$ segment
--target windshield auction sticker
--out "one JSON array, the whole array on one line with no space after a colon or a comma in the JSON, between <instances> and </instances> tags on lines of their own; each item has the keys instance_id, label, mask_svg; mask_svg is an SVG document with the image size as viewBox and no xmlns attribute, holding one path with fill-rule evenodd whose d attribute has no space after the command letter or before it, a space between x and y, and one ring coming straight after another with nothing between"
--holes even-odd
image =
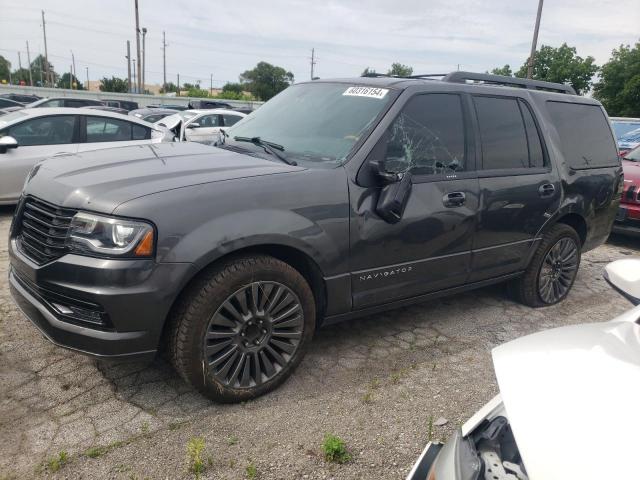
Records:
<instances>
[{"instance_id":1,"label":"windshield auction sticker","mask_svg":"<svg viewBox=\"0 0 640 480\"><path fill-rule=\"evenodd\" d=\"M381 99L385 97L389 90L388 89L371 87L359 86L354 86L348 88L343 94L343 96L352 96L367 97L372 98Z\"/></svg>"}]
</instances>

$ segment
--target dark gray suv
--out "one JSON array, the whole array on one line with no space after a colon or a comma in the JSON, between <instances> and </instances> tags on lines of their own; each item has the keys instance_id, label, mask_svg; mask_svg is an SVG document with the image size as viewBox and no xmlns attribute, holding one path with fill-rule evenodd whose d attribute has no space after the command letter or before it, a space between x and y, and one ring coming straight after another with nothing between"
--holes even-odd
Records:
<instances>
[{"instance_id":1,"label":"dark gray suv","mask_svg":"<svg viewBox=\"0 0 640 480\"><path fill-rule=\"evenodd\" d=\"M149 358L164 349L182 377L207 396L218 401L240 401L263 394L283 382L301 360L318 326L507 280L515 298L537 308L562 301L572 287L583 252L603 243L610 232L620 198L623 172L605 111L595 100L578 96L565 85L457 72L437 80L426 78L358 78L309 82L290 87L227 131L216 147L185 143L127 147L50 159L36 166L30 173L10 231L10 285L16 302L45 336L58 345L101 358Z\"/></svg>"}]
</instances>

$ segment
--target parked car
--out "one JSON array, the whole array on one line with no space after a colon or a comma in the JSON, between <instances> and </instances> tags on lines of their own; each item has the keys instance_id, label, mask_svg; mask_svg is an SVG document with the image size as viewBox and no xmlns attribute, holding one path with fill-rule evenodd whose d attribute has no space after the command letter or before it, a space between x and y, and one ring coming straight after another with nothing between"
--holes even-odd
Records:
<instances>
[{"instance_id":1,"label":"parked car","mask_svg":"<svg viewBox=\"0 0 640 480\"><path fill-rule=\"evenodd\" d=\"M120 108L102 105L96 106L98 105L92 105L90 106L80 107L82 108L89 109L106 111L123 115L128 115L129 111L122 108Z\"/></svg>"},{"instance_id":2,"label":"parked car","mask_svg":"<svg viewBox=\"0 0 640 480\"><path fill-rule=\"evenodd\" d=\"M610 120L617 140L619 140L622 136L631 131L640 128L640 118L615 117L611 117Z\"/></svg>"},{"instance_id":3,"label":"parked car","mask_svg":"<svg viewBox=\"0 0 640 480\"><path fill-rule=\"evenodd\" d=\"M45 108L43 107L52 108L62 107L73 108L78 108L86 106L103 106L104 104L97 100L82 98L74 98L62 97L60 98L44 98L42 99L27 105L26 108Z\"/></svg>"},{"instance_id":4,"label":"parked car","mask_svg":"<svg viewBox=\"0 0 640 480\"><path fill-rule=\"evenodd\" d=\"M42 98L40 96L29 94L4 93L0 95L0 97L12 100L20 103L24 105L34 102Z\"/></svg>"},{"instance_id":5,"label":"parked car","mask_svg":"<svg viewBox=\"0 0 640 480\"><path fill-rule=\"evenodd\" d=\"M104 99L100 101L102 101L106 106L113 107L129 111L138 109L139 107L137 102L121 100Z\"/></svg>"},{"instance_id":6,"label":"parked car","mask_svg":"<svg viewBox=\"0 0 640 480\"><path fill-rule=\"evenodd\" d=\"M567 326L543 331L517 339L493 349L492 356L500 393L463 424L444 445L438 442L428 443L406 480L568 480L637 479L640 469L637 464L635 435L640 427L640 418L636 414L640 388L640 307L636 307L608 322ZM607 265L605 277L636 305L640 304L640 259L625 259ZM600 412L602 421L589 421Z\"/></svg>"},{"instance_id":7,"label":"parked car","mask_svg":"<svg viewBox=\"0 0 640 480\"><path fill-rule=\"evenodd\" d=\"M145 121L151 123L155 123L164 118L177 112L173 109L149 108L143 108L128 112L129 115L132 115Z\"/></svg>"},{"instance_id":8,"label":"parked car","mask_svg":"<svg viewBox=\"0 0 640 480\"><path fill-rule=\"evenodd\" d=\"M619 149L621 155L624 156L630 151L634 149L640 145L640 127L627 133L621 136L618 141L618 145Z\"/></svg>"},{"instance_id":9,"label":"parked car","mask_svg":"<svg viewBox=\"0 0 640 480\"><path fill-rule=\"evenodd\" d=\"M151 104L153 105L148 105L147 108L156 108L169 109L174 110L181 111L189 109L189 107L185 105L169 104Z\"/></svg>"},{"instance_id":10,"label":"parked car","mask_svg":"<svg viewBox=\"0 0 640 480\"><path fill-rule=\"evenodd\" d=\"M1 98L0 96L0 109L8 108L13 107L20 109L18 108L23 108L26 106L25 105L19 102L6 98Z\"/></svg>"},{"instance_id":11,"label":"parked car","mask_svg":"<svg viewBox=\"0 0 640 480\"><path fill-rule=\"evenodd\" d=\"M571 86L510 77L454 71L440 81L386 77L320 80L292 85L228 130L219 148L188 142L82 153L47 162L30 174L10 232L10 282L14 298L36 326L56 344L102 358L149 359L164 347L180 375L207 397L221 402L244 401L280 386L302 360L317 327L507 280L516 299L533 308L557 304L570 293L583 253L599 245L609 237L622 189L622 168L606 113L597 100L576 95ZM61 227L52 233L32 225L34 211L44 223ZM468 82L500 82L517 88Z\"/></svg>"},{"instance_id":12,"label":"parked car","mask_svg":"<svg viewBox=\"0 0 640 480\"><path fill-rule=\"evenodd\" d=\"M640 145L626 154L622 161L624 176L624 188L622 194L621 201L613 228L613 232L628 235L640 236Z\"/></svg>"},{"instance_id":13,"label":"parked car","mask_svg":"<svg viewBox=\"0 0 640 480\"><path fill-rule=\"evenodd\" d=\"M188 105L188 108L192 110L217 109L227 109L231 110L233 107L228 103L216 100L191 100Z\"/></svg>"},{"instance_id":14,"label":"parked car","mask_svg":"<svg viewBox=\"0 0 640 480\"><path fill-rule=\"evenodd\" d=\"M212 143L218 140L220 132L234 125L247 115L232 110L220 109L213 109L211 110L189 110L164 118L155 124L159 127L166 127L174 133L178 141L190 141L202 143ZM184 118L187 113L194 113L188 118Z\"/></svg>"},{"instance_id":15,"label":"parked car","mask_svg":"<svg viewBox=\"0 0 640 480\"><path fill-rule=\"evenodd\" d=\"M88 109L53 108L43 109L23 109L0 117L0 163L2 170L0 177L0 205L16 204L28 173L36 163L49 157L55 157L51 162L57 162L59 158L79 152L125 145L142 145L173 140L171 136L147 123L134 118L124 117L120 114Z\"/></svg>"}]
</instances>

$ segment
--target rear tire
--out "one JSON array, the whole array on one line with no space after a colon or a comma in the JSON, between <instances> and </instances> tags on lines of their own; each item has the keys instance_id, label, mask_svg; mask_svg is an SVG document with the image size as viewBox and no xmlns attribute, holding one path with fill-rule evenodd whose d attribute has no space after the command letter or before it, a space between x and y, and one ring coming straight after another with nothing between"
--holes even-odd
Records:
<instances>
[{"instance_id":1,"label":"rear tire","mask_svg":"<svg viewBox=\"0 0 640 480\"><path fill-rule=\"evenodd\" d=\"M565 299L571 289L575 280L581 259L581 241L575 230L566 224L556 224L545 234L523 276L509 284L512 295L520 302L531 307L541 307L553 305Z\"/></svg>"},{"instance_id":2,"label":"rear tire","mask_svg":"<svg viewBox=\"0 0 640 480\"><path fill-rule=\"evenodd\" d=\"M260 396L276 388L288 378L303 358L315 330L315 301L309 285L299 272L284 262L266 255L248 255L231 259L204 272L182 296L171 315L169 329L169 352L172 364L181 377L207 397L221 403L239 402Z\"/></svg>"}]
</instances>

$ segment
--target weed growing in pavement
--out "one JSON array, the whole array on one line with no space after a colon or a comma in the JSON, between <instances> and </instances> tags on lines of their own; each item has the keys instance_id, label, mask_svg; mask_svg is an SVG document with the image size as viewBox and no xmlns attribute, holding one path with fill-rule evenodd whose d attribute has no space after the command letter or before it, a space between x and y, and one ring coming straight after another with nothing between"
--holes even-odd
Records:
<instances>
[{"instance_id":1,"label":"weed growing in pavement","mask_svg":"<svg viewBox=\"0 0 640 480\"><path fill-rule=\"evenodd\" d=\"M371 390L367 390L367 392L363 395L362 400L363 403L368 404L373 403L373 391Z\"/></svg>"},{"instance_id":2,"label":"weed growing in pavement","mask_svg":"<svg viewBox=\"0 0 640 480\"><path fill-rule=\"evenodd\" d=\"M332 434L326 434L323 442L321 446L326 461L342 464L350 460L351 456L347 451L345 442L337 436Z\"/></svg>"},{"instance_id":3,"label":"weed growing in pavement","mask_svg":"<svg viewBox=\"0 0 640 480\"><path fill-rule=\"evenodd\" d=\"M142 423L141 428L143 434L148 434L150 429L149 422L146 421Z\"/></svg>"},{"instance_id":4,"label":"weed growing in pavement","mask_svg":"<svg viewBox=\"0 0 640 480\"><path fill-rule=\"evenodd\" d=\"M249 480L253 480L257 478L257 469L253 462L249 462L249 463L246 468L246 473L247 477Z\"/></svg>"},{"instance_id":5,"label":"weed growing in pavement","mask_svg":"<svg viewBox=\"0 0 640 480\"><path fill-rule=\"evenodd\" d=\"M97 458L103 455L108 452L108 447L96 446L88 449L84 452L85 456L89 457L90 458Z\"/></svg>"},{"instance_id":6,"label":"weed growing in pavement","mask_svg":"<svg viewBox=\"0 0 640 480\"><path fill-rule=\"evenodd\" d=\"M231 436L227 438L227 444L230 446L236 445L238 442L238 438L234 435Z\"/></svg>"},{"instance_id":7,"label":"weed growing in pavement","mask_svg":"<svg viewBox=\"0 0 640 480\"><path fill-rule=\"evenodd\" d=\"M60 451L58 455L51 458L46 462L46 467L49 472L54 473L60 470L69 460L68 455L66 451Z\"/></svg>"},{"instance_id":8,"label":"weed growing in pavement","mask_svg":"<svg viewBox=\"0 0 640 480\"><path fill-rule=\"evenodd\" d=\"M194 437L188 441L186 449L187 451L187 457L189 465L189 471L194 474L196 479L199 479L201 474L205 471L205 465L202 454L203 454L205 447L205 442L203 437Z\"/></svg>"}]
</instances>

